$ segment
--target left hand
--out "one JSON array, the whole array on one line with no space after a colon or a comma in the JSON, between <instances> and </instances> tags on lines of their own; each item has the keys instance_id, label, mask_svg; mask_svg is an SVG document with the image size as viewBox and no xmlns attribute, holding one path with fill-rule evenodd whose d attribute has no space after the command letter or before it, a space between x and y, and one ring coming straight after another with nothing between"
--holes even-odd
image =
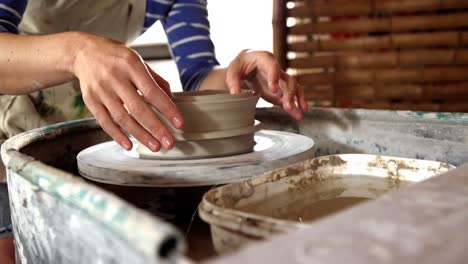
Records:
<instances>
[{"instance_id":1,"label":"left hand","mask_svg":"<svg viewBox=\"0 0 468 264\"><path fill-rule=\"evenodd\" d=\"M307 109L307 103L305 99L303 87L299 85L295 78L284 72L274 57L270 52L262 51L255 51L245 50L240 53L230 64L227 70L226 81L228 88L231 93L239 93L243 87L252 89L259 94L264 99L272 104L280 106L293 117L298 120L302 119L304 113Z\"/></svg>"}]
</instances>

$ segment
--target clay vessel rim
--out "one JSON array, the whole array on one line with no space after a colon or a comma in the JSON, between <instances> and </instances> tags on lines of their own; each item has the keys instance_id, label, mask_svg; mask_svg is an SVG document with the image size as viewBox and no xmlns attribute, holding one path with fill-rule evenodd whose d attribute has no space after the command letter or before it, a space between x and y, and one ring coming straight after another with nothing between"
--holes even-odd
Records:
<instances>
[{"instance_id":1,"label":"clay vessel rim","mask_svg":"<svg viewBox=\"0 0 468 264\"><path fill-rule=\"evenodd\" d=\"M179 107L191 107L195 105L201 108L211 109L213 108L226 109L230 109L242 107L245 107L246 104L256 104L260 97L256 96L255 97L251 97L238 99L229 100L221 101L223 100L203 101L183 101L173 102Z\"/></svg>"},{"instance_id":2,"label":"clay vessel rim","mask_svg":"<svg viewBox=\"0 0 468 264\"><path fill-rule=\"evenodd\" d=\"M184 102L221 102L242 100L259 97L252 91L244 91L238 94L230 94L229 92L225 91L205 90L207 91L199 91L179 92L173 93L174 97L173 100L175 103Z\"/></svg>"}]
</instances>

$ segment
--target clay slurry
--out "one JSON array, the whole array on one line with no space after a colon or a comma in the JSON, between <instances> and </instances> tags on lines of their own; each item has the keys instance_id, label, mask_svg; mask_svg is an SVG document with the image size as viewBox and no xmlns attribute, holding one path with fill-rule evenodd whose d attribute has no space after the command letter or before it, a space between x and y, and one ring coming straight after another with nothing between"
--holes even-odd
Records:
<instances>
[{"instance_id":1,"label":"clay slurry","mask_svg":"<svg viewBox=\"0 0 468 264\"><path fill-rule=\"evenodd\" d=\"M274 218L299 222L310 222L354 206L371 199L376 198L387 192L397 190L410 184L410 182L400 181L396 186L393 180L389 182L388 178L372 177L361 175L347 178L347 184L340 184L334 181L326 181L319 183L315 182L313 184L299 188L292 188L287 191L271 195L265 199L245 204L237 208L238 210L255 214Z\"/></svg>"},{"instance_id":2,"label":"clay slurry","mask_svg":"<svg viewBox=\"0 0 468 264\"><path fill-rule=\"evenodd\" d=\"M252 206L248 206L241 209L243 211L262 215L279 219L301 222L308 222L313 221L325 216L335 213L339 211L356 205L369 200L371 198L361 197L337 197L335 198L316 201L308 201L302 200L298 201L287 210L272 210L268 212L259 212ZM288 193L283 193L274 197L273 201L290 199Z\"/></svg>"},{"instance_id":3,"label":"clay slurry","mask_svg":"<svg viewBox=\"0 0 468 264\"><path fill-rule=\"evenodd\" d=\"M370 200L370 198L360 197L338 197L333 199L322 200L314 202L303 208L302 212L296 214L286 215L285 218L286 220L290 220L302 222L308 222L331 214L339 211L356 205L365 201Z\"/></svg>"}]
</instances>

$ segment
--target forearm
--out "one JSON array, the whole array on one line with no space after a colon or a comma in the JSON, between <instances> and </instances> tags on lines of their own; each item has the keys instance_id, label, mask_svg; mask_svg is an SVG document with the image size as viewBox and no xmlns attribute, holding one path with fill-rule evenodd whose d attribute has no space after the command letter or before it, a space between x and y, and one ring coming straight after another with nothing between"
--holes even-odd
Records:
<instances>
[{"instance_id":1,"label":"forearm","mask_svg":"<svg viewBox=\"0 0 468 264\"><path fill-rule=\"evenodd\" d=\"M200 84L199 89L200 91L205 90L228 90L228 85L227 87L226 80L227 68L221 67L217 67L212 70L204 79Z\"/></svg>"},{"instance_id":2,"label":"forearm","mask_svg":"<svg viewBox=\"0 0 468 264\"><path fill-rule=\"evenodd\" d=\"M82 33L69 32L65 33L39 36L28 36L5 33L0 33L0 66L0 94L26 94L41 89L66 82L74 79L73 68L74 59L84 42L80 37Z\"/></svg>"}]
</instances>

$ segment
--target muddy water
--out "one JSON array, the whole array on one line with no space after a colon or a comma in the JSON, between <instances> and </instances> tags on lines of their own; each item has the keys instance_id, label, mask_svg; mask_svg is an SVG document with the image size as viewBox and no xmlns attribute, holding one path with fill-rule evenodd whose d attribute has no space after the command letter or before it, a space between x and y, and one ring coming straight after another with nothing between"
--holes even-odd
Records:
<instances>
[{"instance_id":1,"label":"muddy water","mask_svg":"<svg viewBox=\"0 0 468 264\"><path fill-rule=\"evenodd\" d=\"M410 184L409 182L402 181L386 178L372 177L363 175L357 176L342 177L302 184L296 184L290 185L288 191L283 193L269 194L267 198L239 206L239 210L255 214L279 219L290 220L300 222L309 222L338 212L344 209L352 207L373 198L377 198L386 193L398 190Z\"/></svg>"},{"instance_id":2,"label":"muddy water","mask_svg":"<svg viewBox=\"0 0 468 264\"><path fill-rule=\"evenodd\" d=\"M310 204L304 207L301 211L290 214L283 217L284 219L302 222L309 222L320 218L337 212L344 209L354 206L370 199L362 197L339 197L330 199L318 201Z\"/></svg>"},{"instance_id":3,"label":"muddy water","mask_svg":"<svg viewBox=\"0 0 468 264\"><path fill-rule=\"evenodd\" d=\"M279 219L301 222L310 222L337 212L342 210L359 204L366 201L370 200L369 198L361 197L338 197L336 198L327 199L312 202L303 200L297 201L286 208L282 208L270 210L263 210L259 211L257 206L246 206L241 210L248 212L262 215ZM272 201L279 200L288 199L289 194L284 194L282 198L281 195L276 195Z\"/></svg>"}]
</instances>

